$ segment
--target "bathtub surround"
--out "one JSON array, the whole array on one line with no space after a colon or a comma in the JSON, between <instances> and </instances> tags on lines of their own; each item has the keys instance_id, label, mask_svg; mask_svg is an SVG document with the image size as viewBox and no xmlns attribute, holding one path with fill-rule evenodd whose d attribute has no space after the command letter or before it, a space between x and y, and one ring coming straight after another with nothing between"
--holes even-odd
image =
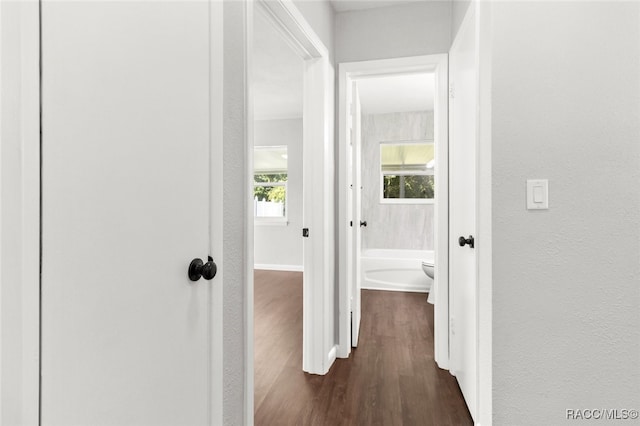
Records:
<instances>
[{"instance_id":1,"label":"bathtub surround","mask_svg":"<svg viewBox=\"0 0 640 426\"><path fill-rule=\"evenodd\" d=\"M294 271L302 271L303 267L302 246L300 231L302 227L302 139L303 135L302 118L295 118L291 119L267 120L256 120L255 125L255 146L287 146L288 166L287 201L287 223L265 224L257 221L254 230L254 264L257 269L264 269Z\"/></svg>"},{"instance_id":2,"label":"bathtub surround","mask_svg":"<svg viewBox=\"0 0 640 426\"><path fill-rule=\"evenodd\" d=\"M418 111L412 112L377 114L363 114L362 119L362 217L369 225L362 232L362 250L377 248L411 250L433 250L434 232L434 204L381 204L380 199L380 142L416 140L433 140L433 111Z\"/></svg>"}]
</instances>

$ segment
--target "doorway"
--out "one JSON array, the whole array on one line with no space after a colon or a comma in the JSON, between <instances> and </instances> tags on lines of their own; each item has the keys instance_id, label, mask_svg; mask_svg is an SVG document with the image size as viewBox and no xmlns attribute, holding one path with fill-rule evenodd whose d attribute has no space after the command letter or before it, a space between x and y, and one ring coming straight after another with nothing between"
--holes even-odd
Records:
<instances>
[{"instance_id":1,"label":"doorway","mask_svg":"<svg viewBox=\"0 0 640 426\"><path fill-rule=\"evenodd\" d=\"M435 162L434 116L435 76L433 72L416 72L352 79L351 140L347 149L351 158L347 173L350 217L348 243L352 249L347 255L348 275L353 278L351 339L353 347L357 347L362 306L360 289L428 293L434 302L433 282L434 250L434 211L437 207L435 193L435 174L440 166Z\"/></svg>"},{"instance_id":2,"label":"doorway","mask_svg":"<svg viewBox=\"0 0 640 426\"><path fill-rule=\"evenodd\" d=\"M286 44L290 59L301 65L302 93L297 92L295 101L287 106L287 98L283 93L261 97L269 103L260 106L261 98L255 94L257 81L254 68L248 71L249 91L248 100L249 110L247 151L251 153L251 166L247 178L252 183L248 202L255 205L256 189L261 190L278 187L272 192L286 192L295 197L294 191L301 197L302 214L298 211L298 219L287 215L294 211L286 205L292 200L282 200L273 195L270 208L279 209L277 213L265 213L264 222L271 221L272 239L276 238L279 230L286 228L291 230L292 249L288 260L280 260L288 269L303 270L302 370L312 374L325 374L335 358L333 336L332 305L333 295L331 259L333 239L331 217L333 213L333 182L332 177L333 145L330 131L332 70L326 49L293 4L282 1L257 1L249 20L251 32L255 31L254 20L270 28L277 40ZM270 139L266 137L269 123L254 121L254 118L267 118L276 111L274 100L283 102L282 107L294 110L298 116L286 126L278 128ZM267 157L279 159L280 164L272 175L279 175L278 181L256 183L256 171L253 166L262 167L260 163ZM265 63L261 71L271 75L272 80L287 85L285 71L278 71L278 64ZM253 301L251 296L248 301L247 320L250 325L249 353L253 354ZM265 234L263 225L256 225L255 213L249 217L247 226L255 235ZM259 47L264 40L257 41L250 36L248 51L250 64L254 59L254 42ZM252 257L258 254L257 239L251 238L248 244ZM290 146L283 142L287 131L297 143ZM247 371L254 372L253 355L248 360ZM253 279L248 284L247 294L254 295ZM263 141L265 146L254 151L254 142ZM284 160L286 160L287 180L282 175ZM247 417L252 419L254 407L248 407ZM287 221L300 220L295 228ZM290 172L297 173L296 182ZM258 195L259 201L265 201L264 197ZM274 61L273 56L264 61ZM280 201L282 206L274 207Z\"/></svg>"},{"instance_id":3,"label":"doorway","mask_svg":"<svg viewBox=\"0 0 640 426\"><path fill-rule=\"evenodd\" d=\"M254 37L252 70L253 82L253 171L254 257L254 385L255 423L262 424L271 404L281 404L274 391L289 375L302 373L304 260L303 223L303 89L304 63L263 10L259 7L254 15L253 33Z\"/></svg>"},{"instance_id":4,"label":"doorway","mask_svg":"<svg viewBox=\"0 0 640 426\"><path fill-rule=\"evenodd\" d=\"M433 217L432 243L435 265L434 299L435 303L435 360L441 368L447 368L449 359L448 344L448 195L447 178L448 174L447 121L447 55L431 55L429 56L340 64L339 159L339 187L340 193L339 228L340 266L340 292L339 357L347 358L358 332L361 286L365 280L363 268L359 265L362 233L371 232L369 223L376 223L377 233L384 234L387 223L382 219L387 213L370 213L376 215L372 222L360 216L363 194L370 199L366 202L377 208L417 204L406 197L420 197L423 208L414 208L421 214L425 213L424 205L430 204ZM414 120L419 130L421 119L423 128L432 115L432 131L397 134L389 133L389 124L381 124L388 129L386 134L368 136L375 141L370 150L374 167L368 166L370 194L363 192L360 175L360 160L362 124L358 110L363 108L359 93L364 88L366 96L374 92L371 88L384 79L396 82L380 92L379 97L387 98L399 90L398 84L416 84L410 80L422 76L432 82L432 113L409 117L406 109L427 108L426 104L405 105L402 120ZM372 246L384 244L374 240L385 238L372 232L366 244L371 256L384 257L389 261L396 262L388 251ZM396 285L384 277L384 271L378 271L380 277L371 277L369 286L387 289ZM421 259L414 259L413 276L420 283L428 283L428 278L421 270ZM420 165L398 164L392 159L404 152L408 164L412 156L425 161ZM422 190L419 195L411 195L409 183L414 181ZM383 152L389 163L385 166L382 160ZM388 107L389 103L382 101L381 105ZM399 198L402 185L403 198ZM376 128L375 123L371 123L370 128ZM376 120L373 116L366 120ZM422 258L424 252L416 256Z\"/></svg>"}]
</instances>

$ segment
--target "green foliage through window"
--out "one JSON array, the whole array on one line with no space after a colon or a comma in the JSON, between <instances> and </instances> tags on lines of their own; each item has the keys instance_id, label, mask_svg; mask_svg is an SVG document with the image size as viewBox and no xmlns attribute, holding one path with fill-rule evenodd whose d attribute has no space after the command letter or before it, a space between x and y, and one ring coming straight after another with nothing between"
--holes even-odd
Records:
<instances>
[{"instance_id":1,"label":"green foliage through window","mask_svg":"<svg viewBox=\"0 0 640 426\"><path fill-rule=\"evenodd\" d=\"M386 199L434 199L434 176L430 175L383 175L383 197Z\"/></svg>"},{"instance_id":2,"label":"green foliage through window","mask_svg":"<svg viewBox=\"0 0 640 426\"><path fill-rule=\"evenodd\" d=\"M286 188L282 185L254 185L254 198L256 198L260 201L285 202L286 196ZM283 173L277 174L254 174L254 183L283 183L287 181L287 174Z\"/></svg>"}]
</instances>

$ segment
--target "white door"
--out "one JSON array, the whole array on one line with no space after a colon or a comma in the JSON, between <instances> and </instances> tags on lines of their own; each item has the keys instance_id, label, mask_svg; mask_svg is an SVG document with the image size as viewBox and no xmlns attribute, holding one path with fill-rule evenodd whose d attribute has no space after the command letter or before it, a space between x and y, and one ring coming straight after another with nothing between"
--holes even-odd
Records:
<instances>
[{"instance_id":1,"label":"white door","mask_svg":"<svg viewBox=\"0 0 640 426\"><path fill-rule=\"evenodd\" d=\"M219 228L211 219L210 198L220 190L210 184L210 161L222 148L211 112L219 76L210 73L210 67L221 54L216 38L222 34L213 11L219 5L199 2L44 2L42 12L42 226L41 425L200 425L220 423L221 348L219 312L210 308L222 298L221 279L191 281L186 271L193 258L206 259L221 246L210 238L210 229Z\"/></svg>"},{"instance_id":2,"label":"white door","mask_svg":"<svg viewBox=\"0 0 640 426\"><path fill-rule=\"evenodd\" d=\"M353 168L352 176L353 182L353 227L353 263L352 308L352 347L357 347L358 343L361 318L361 288L362 282L361 259L362 231L362 227L365 226L361 211L362 199L361 154L361 107L357 83L355 80L353 84L351 115L352 113L352 127L351 138L352 136Z\"/></svg>"},{"instance_id":3,"label":"white door","mask_svg":"<svg viewBox=\"0 0 640 426\"><path fill-rule=\"evenodd\" d=\"M451 93L450 106L450 172L449 176L450 194L450 327L450 369L458 381L471 415L475 418L476 410L477 377L476 370L477 337L476 274L476 258L475 249L469 244L476 231L476 210L475 187L477 120L476 96L477 90L475 19L471 7L450 50L449 61ZM464 246L460 246L459 237L463 237Z\"/></svg>"}]
</instances>

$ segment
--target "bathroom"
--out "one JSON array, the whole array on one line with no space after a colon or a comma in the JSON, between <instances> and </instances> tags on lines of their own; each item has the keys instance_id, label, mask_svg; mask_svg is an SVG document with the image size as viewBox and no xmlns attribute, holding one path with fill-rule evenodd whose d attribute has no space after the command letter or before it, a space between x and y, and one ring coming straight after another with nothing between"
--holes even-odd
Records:
<instances>
[{"instance_id":1,"label":"bathroom","mask_svg":"<svg viewBox=\"0 0 640 426\"><path fill-rule=\"evenodd\" d=\"M360 251L361 289L430 293L433 284L435 192L435 179L434 100L435 74L422 72L391 75L359 79L356 84L360 105L360 168L356 160L355 173L360 169L361 194L360 199L361 232L360 247L356 247L356 257ZM358 210L357 195L354 209ZM428 299L433 304L433 296Z\"/></svg>"}]
</instances>

